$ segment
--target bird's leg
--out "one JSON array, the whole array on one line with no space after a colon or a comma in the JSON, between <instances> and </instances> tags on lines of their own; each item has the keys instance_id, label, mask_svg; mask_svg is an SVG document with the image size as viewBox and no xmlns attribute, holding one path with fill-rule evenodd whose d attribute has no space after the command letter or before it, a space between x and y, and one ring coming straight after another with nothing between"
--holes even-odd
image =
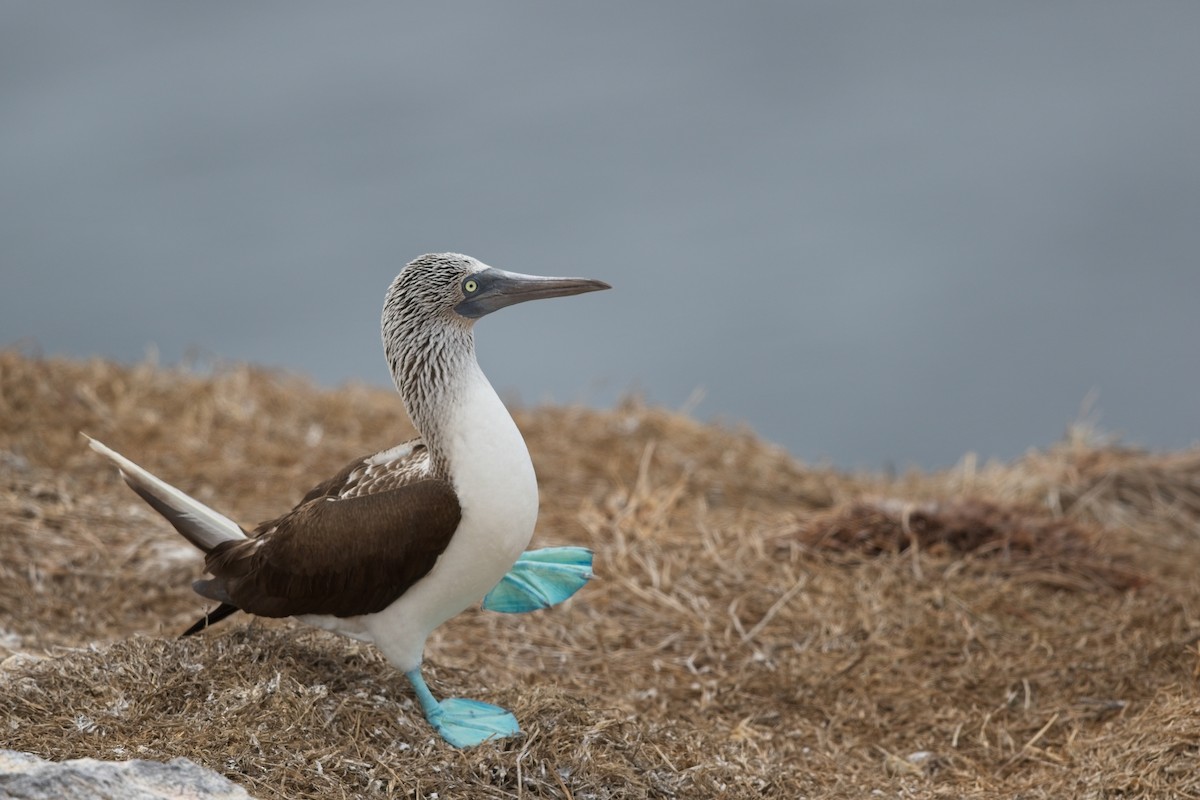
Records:
<instances>
[{"instance_id":1,"label":"bird's leg","mask_svg":"<svg viewBox=\"0 0 1200 800\"><path fill-rule=\"evenodd\" d=\"M503 613L522 613L550 607L567 599L594 577L592 570L593 556L591 551L582 547L553 547L527 551L520 556L512 568L483 599L482 608Z\"/></svg>"},{"instance_id":2,"label":"bird's leg","mask_svg":"<svg viewBox=\"0 0 1200 800\"><path fill-rule=\"evenodd\" d=\"M462 698L450 698L440 701L436 700L428 688L418 668L405 674L412 686L428 722L450 744L459 748L471 747L492 739L502 739L520 733L519 724L511 713L499 707L478 701Z\"/></svg>"}]
</instances>

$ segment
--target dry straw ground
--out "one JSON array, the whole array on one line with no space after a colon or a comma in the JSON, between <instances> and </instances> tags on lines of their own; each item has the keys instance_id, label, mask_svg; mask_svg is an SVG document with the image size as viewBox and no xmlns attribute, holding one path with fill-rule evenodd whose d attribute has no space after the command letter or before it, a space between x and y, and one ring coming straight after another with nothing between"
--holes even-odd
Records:
<instances>
[{"instance_id":1,"label":"dry straw ground","mask_svg":"<svg viewBox=\"0 0 1200 800\"><path fill-rule=\"evenodd\" d=\"M609 412L546 407L518 412L542 482L538 543L584 544L596 549L599 578L563 607L515 618L472 610L437 631L428 650L428 671L434 691L489 700L515 709L525 736L459 753L430 736L404 681L370 648L287 623L236 618L191 641L174 637L205 608L189 589L201 559L83 447L77 431L86 430L246 524L273 515L346 460L410 434L394 394L358 386L323 392L296 378L238 366L205 377L185 371L37 358L0 351L0 715L0 744L56 759L185 756L224 773L262 798L423 797L457 798L1200 797L1200 450L1152 455L1077 436L1011 464L964 464L943 474L857 475L803 466L755 437L634 404Z\"/></svg>"}]
</instances>

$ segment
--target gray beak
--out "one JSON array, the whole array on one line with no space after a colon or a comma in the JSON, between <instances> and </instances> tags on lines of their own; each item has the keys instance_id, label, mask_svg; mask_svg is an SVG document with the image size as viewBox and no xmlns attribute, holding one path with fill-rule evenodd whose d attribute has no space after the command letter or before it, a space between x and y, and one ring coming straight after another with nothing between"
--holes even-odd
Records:
<instances>
[{"instance_id":1,"label":"gray beak","mask_svg":"<svg viewBox=\"0 0 1200 800\"><path fill-rule=\"evenodd\" d=\"M463 283L464 300L455 307L456 312L465 317L475 319L507 306L531 300L566 296L612 288L609 284L594 279L545 277L514 273L490 267L466 277Z\"/></svg>"}]
</instances>

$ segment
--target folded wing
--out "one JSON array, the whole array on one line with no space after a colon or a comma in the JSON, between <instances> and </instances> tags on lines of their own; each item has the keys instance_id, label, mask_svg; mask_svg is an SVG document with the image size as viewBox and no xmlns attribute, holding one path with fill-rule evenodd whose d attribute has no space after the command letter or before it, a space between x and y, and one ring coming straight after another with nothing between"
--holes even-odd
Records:
<instances>
[{"instance_id":1,"label":"folded wing","mask_svg":"<svg viewBox=\"0 0 1200 800\"><path fill-rule=\"evenodd\" d=\"M262 616L277 617L310 614L325 614L341 617L380 612L429 572L449 543L461 519L461 509L452 486L443 479L422 478L393 489L349 497L320 493L269 525L258 538L220 543L206 556L206 567L214 577L195 586L200 594Z\"/></svg>"}]
</instances>

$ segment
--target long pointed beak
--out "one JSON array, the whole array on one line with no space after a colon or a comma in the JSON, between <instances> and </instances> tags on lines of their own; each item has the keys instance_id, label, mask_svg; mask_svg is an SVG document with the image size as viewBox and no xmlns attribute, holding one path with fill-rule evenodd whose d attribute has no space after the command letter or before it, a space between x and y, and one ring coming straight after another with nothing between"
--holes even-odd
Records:
<instances>
[{"instance_id":1,"label":"long pointed beak","mask_svg":"<svg viewBox=\"0 0 1200 800\"><path fill-rule=\"evenodd\" d=\"M595 279L546 277L508 272L504 270L490 267L470 276L464 284L463 290L466 297L454 308L461 316L476 319L506 306L531 300L573 295L612 288L609 284Z\"/></svg>"}]
</instances>

